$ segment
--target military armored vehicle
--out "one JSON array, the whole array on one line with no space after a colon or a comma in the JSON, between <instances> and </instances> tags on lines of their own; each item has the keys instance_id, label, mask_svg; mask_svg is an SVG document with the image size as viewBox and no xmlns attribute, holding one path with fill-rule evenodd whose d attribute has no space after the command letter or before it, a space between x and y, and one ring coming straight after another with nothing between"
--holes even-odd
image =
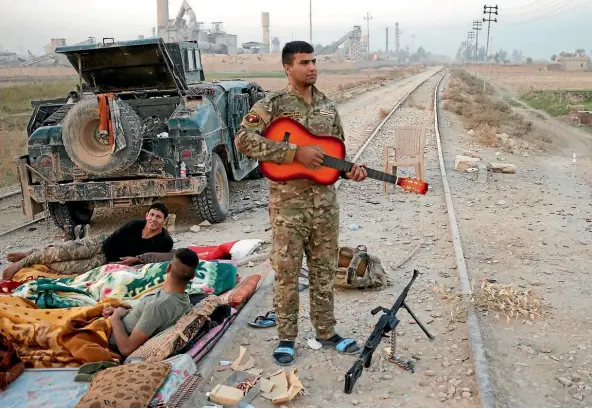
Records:
<instances>
[{"instance_id":1,"label":"military armored vehicle","mask_svg":"<svg viewBox=\"0 0 592 409\"><path fill-rule=\"evenodd\" d=\"M64 98L32 102L33 112L28 125L28 154L18 159L18 168L23 196L23 209L26 216L32 217L44 211L62 228L89 222L96 207L124 207L148 204L157 199L181 197L205 220L215 224L225 220L229 207L229 178L236 180L261 177L257 162L237 151L234 145L234 137L244 116L255 102L266 95L258 84L240 80L225 80L206 82L199 49L196 42L165 43L160 37L139 40L116 42L112 39L105 39L99 44L57 47L56 52L64 54L79 74L79 85Z\"/></svg>"}]
</instances>

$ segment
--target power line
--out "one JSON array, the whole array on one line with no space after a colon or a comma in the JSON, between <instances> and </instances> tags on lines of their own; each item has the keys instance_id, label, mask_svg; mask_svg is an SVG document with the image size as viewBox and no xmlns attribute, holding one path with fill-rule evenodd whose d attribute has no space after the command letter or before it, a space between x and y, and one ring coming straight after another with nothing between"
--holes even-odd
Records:
<instances>
[{"instance_id":1,"label":"power line","mask_svg":"<svg viewBox=\"0 0 592 409\"><path fill-rule=\"evenodd\" d=\"M529 8L532 12L532 10L539 10L553 5L555 3L563 1L561 0L542 0L538 1L531 2L524 5L515 7L507 7L508 14L519 14L530 13Z\"/></svg>"},{"instance_id":2,"label":"power line","mask_svg":"<svg viewBox=\"0 0 592 409\"><path fill-rule=\"evenodd\" d=\"M553 1L543 4L541 4L532 9L528 9L519 11L512 11L503 13L508 17L507 20L519 18L524 17L540 16L552 12L565 6L574 1L575 0L551 0Z\"/></svg>"},{"instance_id":3,"label":"power line","mask_svg":"<svg viewBox=\"0 0 592 409\"><path fill-rule=\"evenodd\" d=\"M559 8L555 9L549 13L538 16L532 19L514 22L511 21L506 24L509 25L517 25L539 21L547 20L551 18L555 17L568 11L572 11L585 5L590 3L591 0L570 0ZM574 6L570 7L565 8L567 6ZM576 2L580 1L580 3Z\"/></svg>"}]
</instances>

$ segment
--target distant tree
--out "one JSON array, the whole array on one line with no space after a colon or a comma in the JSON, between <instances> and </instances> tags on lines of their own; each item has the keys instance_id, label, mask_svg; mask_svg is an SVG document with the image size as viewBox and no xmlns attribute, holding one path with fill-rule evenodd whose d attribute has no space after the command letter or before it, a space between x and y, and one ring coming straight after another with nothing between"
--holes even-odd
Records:
<instances>
[{"instance_id":1,"label":"distant tree","mask_svg":"<svg viewBox=\"0 0 592 409\"><path fill-rule=\"evenodd\" d=\"M527 57L526 59L526 63L528 64L532 64L533 63L533 59L531 57Z\"/></svg>"},{"instance_id":2,"label":"distant tree","mask_svg":"<svg viewBox=\"0 0 592 409\"><path fill-rule=\"evenodd\" d=\"M564 51L563 51L559 53L559 56L564 57L571 57L575 56L575 54L566 52Z\"/></svg>"},{"instance_id":3,"label":"distant tree","mask_svg":"<svg viewBox=\"0 0 592 409\"><path fill-rule=\"evenodd\" d=\"M581 48L577 49L575 50L577 51L575 51L577 55L581 57L584 56L585 56L586 52L585 49Z\"/></svg>"},{"instance_id":4,"label":"distant tree","mask_svg":"<svg viewBox=\"0 0 592 409\"><path fill-rule=\"evenodd\" d=\"M416 59L421 60L426 58L427 54L426 50L422 47L421 46L417 49L416 54Z\"/></svg>"},{"instance_id":5,"label":"distant tree","mask_svg":"<svg viewBox=\"0 0 592 409\"><path fill-rule=\"evenodd\" d=\"M518 50L513 50L512 56L512 60L515 62L519 62L522 61L523 57L522 51Z\"/></svg>"},{"instance_id":6,"label":"distant tree","mask_svg":"<svg viewBox=\"0 0 592 409\"><path fill-rule=\"evenodd\" d=\"M558 58L557 54L553 54L550 59L552 60L550 61L556 61L557 57Z\"/></svg>"},{"instance_id":7,"label":"distant tree","mask_svg":"<svg viewBox=\"0 0 592 409\"><path fill-rule=\"evenodd\" d=\"M406 49L402 50L401 49L399 55L401 60L405 61L405 60L409 59L410 55L409 51Z\"/></svg>"},{"instance_id":8,"label":"distant tree","mask_svg":"<svg viewBox=\"0 0 592 409\"><path fill-rule=\"evenodd\" d=\"M462 45L458 48L455 59L456 61L456 62L460 63L462 59L462 53L463 47Z\"/></svg>"},{"instance_id":9,"label":"distant tree","mask_svg":"<svg viewBox=\"0 0 592 409\"><path fill-rule=\"evenodd\" d=\"M499 59L503 61L507 59L507 51L500 49L498 53L499 55Z\"/></svg>"},{"instance_id":10,"label":"distant tree","mask_svg":"<svg viewBox=\"0 0 592 409\"><path fill-rule=\"evenodd\" d=\"M486 48L482 46L479 50L477 54L477 60L480 61L485 61L486 57Z\"/></svg>"},{"instance_id":11,"label":"distant tree","mask_svg":"<svg viewBox=\"0 0 592 409\"><path fill-rule=\"evenodd\" d=\"M496 53L491 57L495 60L496 64L498 64L500 60L500 53L498 52Z\"/></svg>"}]
</instances>

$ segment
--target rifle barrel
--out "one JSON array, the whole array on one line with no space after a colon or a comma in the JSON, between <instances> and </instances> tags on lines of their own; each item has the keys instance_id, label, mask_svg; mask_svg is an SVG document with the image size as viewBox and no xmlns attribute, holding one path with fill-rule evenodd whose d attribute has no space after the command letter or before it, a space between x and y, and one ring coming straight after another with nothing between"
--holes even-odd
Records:
<instances>
[{"instance_id":1,"label":"rifle barrel","mask_svg":"<svg viewBox=\"0 0 592 409\"><path fill-rule=\"evenodd\" d=\"M414 270L414 272L411 280L410 281L399 296L395 302L391 310L395 313L402 307L404 303L410 289L410 288L415 280L419 274L418 270Z\"/></svg>"}]
</instances>

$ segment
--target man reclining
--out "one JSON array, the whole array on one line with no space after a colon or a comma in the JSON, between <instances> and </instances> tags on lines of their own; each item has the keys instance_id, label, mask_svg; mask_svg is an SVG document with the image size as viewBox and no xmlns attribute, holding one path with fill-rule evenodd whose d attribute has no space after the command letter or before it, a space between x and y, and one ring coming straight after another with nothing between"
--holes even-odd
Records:
<instances>
[{"instance_id":1,"label":"man reclining","mask_svg":"<svg viewBox=\"0 0 592 409\"><path fill-rule=\"evenodd\" d=\"M163 226L169 213L164 203L155 202L150 207L144 219L138 219L127 222L109 236L92 237L74 241L69 241L49 246L39 251L9 253L7 257L12 263L5 268L2 275L4 280L10 280L20 269L37 264L46 265L52 270L64 274L79 274L109 263L114 263L149 252L169 252L173 247L173 240Z\"/></svg>"},{"instance_id":2,"label":"man reclining","mask_svg":"<svg viewBox=\"0 0 592 409\"><path fill-rule=\"evenodd\" d=\"M175 255L167 267L167 274L162 288L156 293L144 297L139 304L131 309L107 307L103 312L103 316L109 317L112 324L112 332L109 342L112 348L117 350L120 354L126 357L136 350L150 338L171 326L184 314L191 308L190 298L185 292L186 286L195 276L199 260L197 254L185 247L176 251Z\"/></svg>"}]
</instances>

